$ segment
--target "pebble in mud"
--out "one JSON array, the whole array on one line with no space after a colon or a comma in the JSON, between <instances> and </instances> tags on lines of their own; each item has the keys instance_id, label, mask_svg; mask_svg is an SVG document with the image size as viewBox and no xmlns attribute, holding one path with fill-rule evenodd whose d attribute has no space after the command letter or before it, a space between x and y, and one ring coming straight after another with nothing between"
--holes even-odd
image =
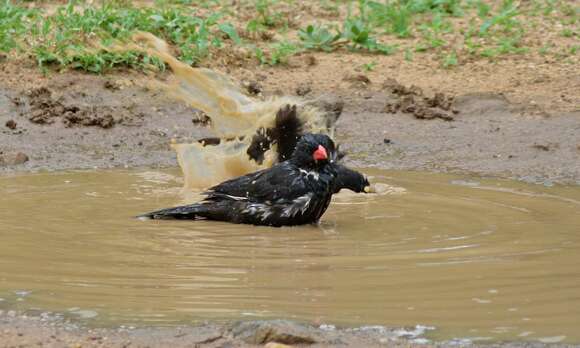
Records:
<instances>
[{"instance_id":1,"label":"pebble in mud","mask_svg":"<svg viewBox=\"0 0 580 348\"><path fill-rule=\"evenodd\" d=\"M50 125L61 119L66 127L83 126L96 126L105 129L112 128L115 124L124 122L131 125L143 117L141 113L131 112L130 107L116 107L104 105L85 105L72 101L66 101L64 97L54 95L53 90L47 87L40 87L32 89L25 93L26 103L19 103L21 115L26 116L31 123L42 125ZM22 107L26 104L29 104L29 110Z\"/></svg>"},{"instance_id":2,"label":"pebble in mud","mask_svg":"<svg viewBox=\"0 0 580 348\"><path fill-rule=\"evenodd\" d=\"M0 153L0 166L13 166L22 164L28 161L29 161L29 157L24 153L20 152L15 152L17 153Z\"/></svg>"},{"instance_id":3,"label":"pebble in mud","mask_svg":"<svg viewBox=\"0 0 580 348\"><path fill-rule=\"evenodd\" d=\"M317 342L317 330L310 326L286 320L272 320L270 321L255 321L241 322L234 324L231 329L233 336L249 344L265 344L270 342L274 342L293 345L294 344L311 344Z\"/></svg>"},{"instance_id":4,"label":"pebble in mud","mask_svg":"<svg viewBox=\"0 0 580 348\"><path fill-rule=\"evenodd\" d=\"M546 144L540 143L542 144L537 143L533 145L532 146L532 147L539 150L548 152L559 148L559 145L555 143L544 143Z\"/></svg>"},{"instance_id":5,"label":"pebble in mud","mask_svg":"<svg viewBox=\"0 0 580 348\"><path fill-rule=\"evenodd\" d=\"M6 127L12 130L16 129L17 125L17 121L16 123L15 121L11 119L12 120L7 121L5 124Z\"/></svg>"},{"instance_id":6,"label":"pebble in mud","mask_svg":"<svg viewBox=\"0 0 580 348\"><path fill-rule=\"evenodd\" d=\"M395 79L389 78L383 84L383 89L389 90L395 97L395 100L387 103L384 108L384 112L389 113L395 113L399 112L413 114L418 119L424 119L429 120L438 118L447 121L453 121L458 111L454 107L454 97L446 95L442 93L436 93L432 98L426 97L421 89L416 86L407 87L400 84Z\"/></svg>"},{"instance_id":7,"label":"pebble in mud","mask_svg":"<svg viewBox=\"0 0 580 348\"><path fill-rule=\"evenodd\" d=\"M306 84L302 84L298 86L295 91L296 95L301 96L305 96L312 92L312 88L310 85Z\"/></svg>"},{"instance_id":8,"label":"pebble in mud","mask_svg":"<svg viewBox=\"0 0 580 348\"><path fill-rule=\"evenodd\" d=\"M342 79L351 83L351 87L353 88L362 89L367 88L371 83L371 81L366 75L362 74L350 75L352 74L348 74Z\"/></svg>"},{"instance_id":9,"label":"pebble in mud","mask_svg":"<svg viewBox=\"0 0 580 348\"><path fill-rule=\"evenodd\" d=\"M104 82L104 86L105 88L113 91L120 90L121 88L118 82L109 80L107 80Z\"/></svg>"},{"instance_id":10,"label":"pebble in mud","mask_svg":"<svg viewBox=\"0 0 580 348\"><path fill-rule=\"evenodd\" d=\"M255 81L247 81L243 83L243 84L250 95L257 95L255 96L261 95L263 91L263 87L262 86L259 82Z\"/></svg>"}]
</instances>

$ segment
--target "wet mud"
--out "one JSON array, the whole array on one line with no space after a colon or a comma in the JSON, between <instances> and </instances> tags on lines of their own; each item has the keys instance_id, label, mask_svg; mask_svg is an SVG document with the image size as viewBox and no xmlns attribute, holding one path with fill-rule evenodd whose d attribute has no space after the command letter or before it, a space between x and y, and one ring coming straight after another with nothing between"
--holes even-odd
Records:
<instances>
[{"instance_id":1,"label":"wet mud","mask_svg":"<svg viewBox=\"0 0 580 348\"><path fill-rule=\"evenodd\" d=\"M385 106L385 112L393 114L399 112L407 114L411 114L416 118L429 120L438 118L447 121L454 121L454 115L460 111L453 107L454 103L454 97L446 95L442 93L437 93L432 97L425 96L422 89L414 85L409 87L404 86L395 80L388 78L383 85L383 89L387 90L393 95L395 100L391 102L387 102Z\"/></svg>"},{"instance_id":2,"label":"wet mud","mask_svg":"<svg viewBox=\"0 0 580 348\"><path fill-rule=\"evenodd\" d=\"M264 347L271 348L310 347L314 348L323 347L430 347L434 345L422 344L419 337L426 330L421 327L391 329L378 326L372 326L356 328L338 328L327 325L317 325L285 320L225 322L191 326L152 329L148 328L122 327L114 329L84 327L58 316L48 313L42 313L35 315L18 315L14 312L0 312L0 346L7 347L45 346L52 347L176 347ZM529 347L541 347L546 346L541 344L525 344Z\"/></svg>"},{"instance_id":3,"label":"wet mud","mask_svg":"<svg viewBox=\"0 0 580 348\"><path fill-rule=\"evenodd\" d=\"M176 166L176 158L169 145L171 139L193 140L211 135L207 127L207 117L182 104L178 103L148 86L147 81L127 76L116 78L69 73L64 75L55 75L39 86L16 88L0 85L0 172L76 169L147 166L152 167ZM23 153L29 160L15 162L1 159Z\"/></svg>"},{"instance_id":4,"label":"wet mud","mask_svg":"<svg viewBox=\"0 0 580 348\"><path fill-rule=\"evenodd\" d=\"M547 117L528 113L526 108L513 105L502 95L488 93L453 96L439 94L427 96L420 89L402 85L388 79L380 89L358 92L338 90L319 95L309 95L325 112L339 115L336 137L347 154L347 163L363 167L374 166L386 169L422 170L445 172L468 173L522 179L529 182L578 184L580 180L580 112L568 112ZM5 156L23 153L28 161L0 161L0 172L148 166L163 167L178 165L170 144L171 138L186 143L215 135L208 127L207 116L130 77L108 78L78 74L54 75L40 87L19 90L0 85L0 152ZM264 88L266 96L275 92Z\"/></svg>"},{"instance_id":5,"label":"wet mud","mask_svg":"<svg viewBox=\"0 0 580 348\"><path fill-rule=\"evenodd\" d=\"M360 98L352 96L344 98L345 105L344 116L338 121L337 136L345 151L350 154L349 159L357 165L370 165L384 169L425 170L438 172L465 173L522 180L528 182L549 185L556 183L580 184L580 152L577 147L580 142L580 112L564 113L548 117L529 114L525 108L511 104L504 96L495 94L474 94L451 97L443 95L425 97L419 92L408 88L401 92L391 93L375 92L369 93ZM441 115L436 117L417 116L417 112L421 115Z\"/></svg>"}]
</instances>

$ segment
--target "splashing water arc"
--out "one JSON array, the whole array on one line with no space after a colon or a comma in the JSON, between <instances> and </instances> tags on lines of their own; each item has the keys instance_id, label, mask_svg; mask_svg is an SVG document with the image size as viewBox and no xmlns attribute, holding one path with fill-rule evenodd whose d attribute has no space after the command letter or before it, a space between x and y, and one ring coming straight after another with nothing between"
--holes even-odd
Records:
<instances>
[{"instance_id":1,"label":"splashing water arc","mask_svg":"<svg viewBox=\"0 0 580 348\"><path fill-rule=\"evenodd\" d=\"M203 68L194 68L180 61L171 54L166 42L150 33L140 32L134 36L135 43L124 47L123 49L140 50L160 59L170 67L174 77L170 83L159 83L170 95L207 114L211 120L211 128L219 138L232 138L236 140L221 143L215 146L205 146L199 143L178 143L172 142L171 146L176 151L179 164L183 172L185 188L205 188L231 178L272 166L276 162L275 145L266 152L264 161L260 164L249 158L246 152L253 135L258 129L272 127L275 121L276 114L285 104L297 105L300 109L299 116L303 122L305 131L316 132L333 133L326 123L323 113L299 98L289 97L271 98L267 100L258 100L245 95L231 78L218 72Z\"/></svg>"}]
</instances>

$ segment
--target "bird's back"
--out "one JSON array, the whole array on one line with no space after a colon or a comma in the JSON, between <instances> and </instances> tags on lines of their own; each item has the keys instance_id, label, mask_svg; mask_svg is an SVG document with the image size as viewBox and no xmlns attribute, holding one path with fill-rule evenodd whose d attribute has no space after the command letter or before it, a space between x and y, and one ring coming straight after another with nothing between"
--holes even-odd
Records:
<instances>
[{"instance_id":1,"label":"bird's back","mask_svg":"<svg viewBox=\"0 0 580 348\"><path fill-rule=\"evenodd\" d=\"M267 170L260 171L227 181L210 189L206 193L207 197L202 204L215 208L215 215L208 218L260 225L280 226L285 225L297 225L317 222L328 207L332 194L332 186L336 176L330 168L319 172L302 170L289 162L283 162Z\"/></svg>"}]
</instances>

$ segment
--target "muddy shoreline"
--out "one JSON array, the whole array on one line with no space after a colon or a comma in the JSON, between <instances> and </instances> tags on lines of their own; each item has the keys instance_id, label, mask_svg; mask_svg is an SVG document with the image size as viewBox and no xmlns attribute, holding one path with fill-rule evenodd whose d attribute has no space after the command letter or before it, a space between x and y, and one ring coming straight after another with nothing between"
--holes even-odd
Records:
<instances>
[{"instance_id":1,"label":"muddy shoreline","mask_svg":"<svg viewBox=\"0 0 580 348\"><path fill-rule=\"evenodd\" d=\"M444 172L517 179L540 184L580 184L580 111L545 114L533 112L525 106L513 104L502 94L485 93L462 95L436 95L432 97L418 87L411 88L398 85L388 78L383 86L371 89L366 86L363 78L353 79L350 89L339 89L316 94L312 93L305 98L332 103L340 100L345 105L337 126L337 140L348 154L347 163L360 167L375 167L383 169ZM204 123L204 116L150 87L149 80L139 76L107 77L70 73L52 76L40 86L25 85L15 88L9 84L0 85L0 174L37 171L142 167L171 167L177 165L175 155L169 146L170 140L189 141L212 135ZM264 95L272 95L279 91L264 85Z\"/></svg>"},{"instance_id":2,"label":"muddy shoreline","mask_svg":"<svg viewBox=\"0 0 580 348\"><path fill-rule=\"evenodd\" d=\"M143 327L123 326L115 328L106 328L90 326L66 319L59 315L47 312L28 314L17 313L13 311L0 311L0 347L27 347L31 346L64 347L216 347L258 347L277 348L300 347L453 347L461 346L510 348L515 347L541 348L546 347L580 347L579 345L532 342L474 342L464 339L441 342L430 341L423 336L431 329L427 327L388 328L382 326L338 327L327 324L316 325L309 323L280 319L272 320L209 322L196 325L169 327Z\"/></svg>"},{"instance_id":3,"label":"muddy shoreline","mask_svg":"<svg viewBox=\"0 0 580 348\"><path fill-rule=\"evenodd\" d=\"M319 326L294 321L282 320L211 322L188 326L166 327L141 327L123 326L116 328L102 328L83 325L78 322L67 320L58 315L43 313L36 315L25 315L9 311L0 314L0 347L36 345L38 343L49 346L65 346L142 347L162 347L166 346L183 347L201 346L208 347L259 347L276 342L280 344L315 347L336 346L378 346L389 343L396 347L413 343L406 338L417 339L423 328L391 329L380 327L370 327L354 329L346 328L342 329L327 325Z\"/></svg>"}]
</instances>

